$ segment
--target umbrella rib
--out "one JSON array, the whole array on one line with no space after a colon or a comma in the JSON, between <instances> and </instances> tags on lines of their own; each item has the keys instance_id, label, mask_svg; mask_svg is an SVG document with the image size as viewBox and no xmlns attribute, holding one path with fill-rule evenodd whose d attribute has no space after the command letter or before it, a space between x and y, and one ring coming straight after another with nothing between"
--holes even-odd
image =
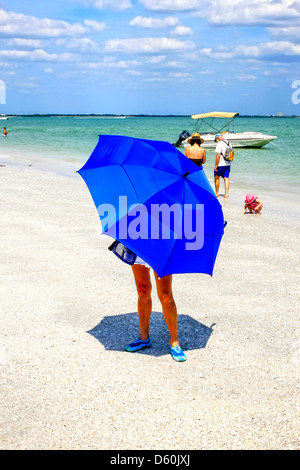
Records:
<instances>
[{"instance_id":1,"label":"umbrella rib","mask_svg":"<svg viewBox=\"0 0 300 470\"><path fill-rule=\"evenodd\" d=\"M164 266L163 273L162 273L163 275L166 271L166 269L170 261L172 255L175 248L176 243L176 241L173 245L172 249L168 257L168 259ZM163 277L162 275L161 277Z\"/></svg>"},{"instance_id":2,"label":"umbrella rib","mask_svg":"<svg viewBox=\"0 0 300 470\"><path fill-rule=\"evenodd\" d=\"M176 181L171 182L166 186L163 188L163 191L165 191L169 189L172 185L178 184L179 181L180 183L181 176L178 176L178 180ZM152 195L151 197L144 201L144 205L145 204L149 202L150 199L151 201Z\"/></svg>"},{"instance_id":3,"label":"umbrella rib","mask_svg":"<svg viewBox=\"0 0 300 470\"><path fill-rule=\"evenodd\" d=\"M137 201L138 200L138 196L136 190L132 181L127 172L123 166L123 163L124 165L126 161L126 157L125 159L120 165L121 169L122 168L131 184L132 187L136 196ZM130 153L134 145L135 141L134 137L133 139L132 137L130 152L128 152L128 154Z\"/></svg>"},{"instance_id":4,"label":"umbrella rib","mask_svg":"<svg viewBox=\"0 0 300 470\"><path fill-rule=\"evenodd\" d=\"M173 174L178 175L176 174L181 174L179 170L175 166L171 165L170 166L170 162L161 151L156 149L158 151L160 159L167 163L168 169L167 169L152 167L165 172ZM144 141L144 145L148 147L148 148L152 150L156 148L149 143ZM134 145L135 141L139 141L140 139L133 138L131 150ZM192 166L195 166L195 171L200 169L193 163L191 162L188 163L192 163ZM134 165L135 164L129 163L126 162L126 157L123 163L124 164L130 165L130 164ZM129 152L127 156L131 153ZM156 141L159 142L161 141Z\"/></svg>"},{"instance_id":5,"label":"umbrella rib","mask_svg":"<svg viewBox=\"0 0 300 470\"><path fill-rule=\"evenodd\" d=\"M154 166L152 168L155 170L163 172L163 173L175 175L179 177L182 177L181 173L171 167L170 169L158 168ZM121 164L126 164L127 166L131 166L135 167L137 165L134 163L129 163L125 161ZM143 167L143 165L138 165L141 167Z\"/></svg>"},{"instance_id":6,"label":"umbrella rib","mask_svg":"<svg viewBox=\"0 0 300 470\"><path fill-rule=\"evenodd\" d=\"M138 196L134 185L132 181L127 172L123 166L123 164L120 164L120 166L125 173L127 177L130 182L136 196L137 202L138 200Z\"/></svg>"},{"instance_id":7,"label":"umbrella rib","mask_svg":"<svg viewBox=\"0 0 300 470\"><path fill-rule=\"evenodd\" d=\"M168 265L170 261L171 257L176 245L176 241L178 240L176 240L173 245L172 249L168 257L167 261L164 266L163 273L165 272ZM176 183L172 183L168 186L170 186Z\"/></svg>"}]
</instances>

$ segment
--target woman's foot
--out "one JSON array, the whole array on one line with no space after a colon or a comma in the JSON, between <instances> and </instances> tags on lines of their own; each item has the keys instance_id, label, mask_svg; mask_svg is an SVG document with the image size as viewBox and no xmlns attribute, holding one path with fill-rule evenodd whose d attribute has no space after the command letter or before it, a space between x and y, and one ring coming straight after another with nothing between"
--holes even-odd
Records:
<instances>
[{"instance_id":1,"label":"woman's foot","mask_svg":"<svg viewBox=\"0 0 300 470\"><path fill-rule=\"evenodd\" d=\"M150 348L152 345L150 337L150 335L147 340L141 340L141 338L125 346L125 351L130 352L135 352L143 349Z\"/></svg>"},{"instance_id":2,"label":"woman's foot","mask_svg":"<svg viewBox=\"0 0 300 470\"><path fill-rule=\"evenodd\" d=\"M170 351L173 358L176 362L182 362L186 361L186 357L184 353L179 345L177 345L173 347L171 345Z\"/></svg>"}]
</instances>

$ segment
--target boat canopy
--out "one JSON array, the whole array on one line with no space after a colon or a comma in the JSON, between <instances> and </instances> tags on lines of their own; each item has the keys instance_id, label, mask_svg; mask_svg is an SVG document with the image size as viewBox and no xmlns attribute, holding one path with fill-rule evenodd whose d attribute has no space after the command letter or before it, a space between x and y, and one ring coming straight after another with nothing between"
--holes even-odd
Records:
<instances>
[{"instance_id":1,"label":"boat canopy","mask_svg":"<svg viewBox=\"0 0 300 470\"><path fill-rule=\"evenodd\" d=\"M216 118L232 118L240 114L238 113L220 112L215 111L213 112L202 114L195 114L191 116L193 120L194 119L198 119L211 118L209 117Z\"/></svg>"}]
</instances>

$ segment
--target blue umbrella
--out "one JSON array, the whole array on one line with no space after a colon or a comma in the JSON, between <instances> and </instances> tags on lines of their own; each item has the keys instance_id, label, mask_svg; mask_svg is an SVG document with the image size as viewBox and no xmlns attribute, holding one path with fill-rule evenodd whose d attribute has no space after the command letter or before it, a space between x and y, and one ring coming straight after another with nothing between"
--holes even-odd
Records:
<instances>
[{"instance_id":1,"label":"blue umbrella","mask_svg":"<svg viewBox=\"0 0 300 470\"><path fill-rule=\"evenodd\" d=\"M160 277L170 274L181 273L205 273L212 275L217 254L224 230L224 221L222 208L202 168L197 166L172 145L166 142L147 140L121 136L100 135L98 143L90 157L79 171L89 190L100 217L103 233L119 241L150 265Z\"/></svg>"}]
</instances>

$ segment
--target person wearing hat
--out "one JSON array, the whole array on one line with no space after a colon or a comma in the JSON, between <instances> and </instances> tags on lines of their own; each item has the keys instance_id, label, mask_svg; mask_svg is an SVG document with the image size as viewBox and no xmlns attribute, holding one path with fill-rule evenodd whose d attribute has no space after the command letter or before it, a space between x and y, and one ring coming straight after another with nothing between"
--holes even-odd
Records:
<instances>
[{"instance_id":1,"label":"person wearing hat","mask_svg":"<svg viewBox=\"0 0 300 470\"><path fill-rule=\"evenodd\" d=\"M217 133L215 136L215 142L217 142L216 148L215 150L216 154L216 158L214 170L215 192L217 197L219 197L219 187L220 183L219 181L220 175L224 179L224 183L225 191L224 198L228 198L229 184L229 178L230 168L231 162L224 159L223 154L224 156L227 146L221 133Z\"/></svg>"},{"instance_id":2,"label":"person wearing hat","mask_svg":"<svg viewBox=\"0 0 300 470\"><path fill-rule=\"evenodd\" d=\"M204 139L200 137L200 133L193 133L191 137L188 139L188 143L190 143L190 146L186 148L184 154L194 163L198 166L201 167L206 161L206 151L205 149L201 147L201 145L204 141Z\"/></svg>"}]
</instances>

